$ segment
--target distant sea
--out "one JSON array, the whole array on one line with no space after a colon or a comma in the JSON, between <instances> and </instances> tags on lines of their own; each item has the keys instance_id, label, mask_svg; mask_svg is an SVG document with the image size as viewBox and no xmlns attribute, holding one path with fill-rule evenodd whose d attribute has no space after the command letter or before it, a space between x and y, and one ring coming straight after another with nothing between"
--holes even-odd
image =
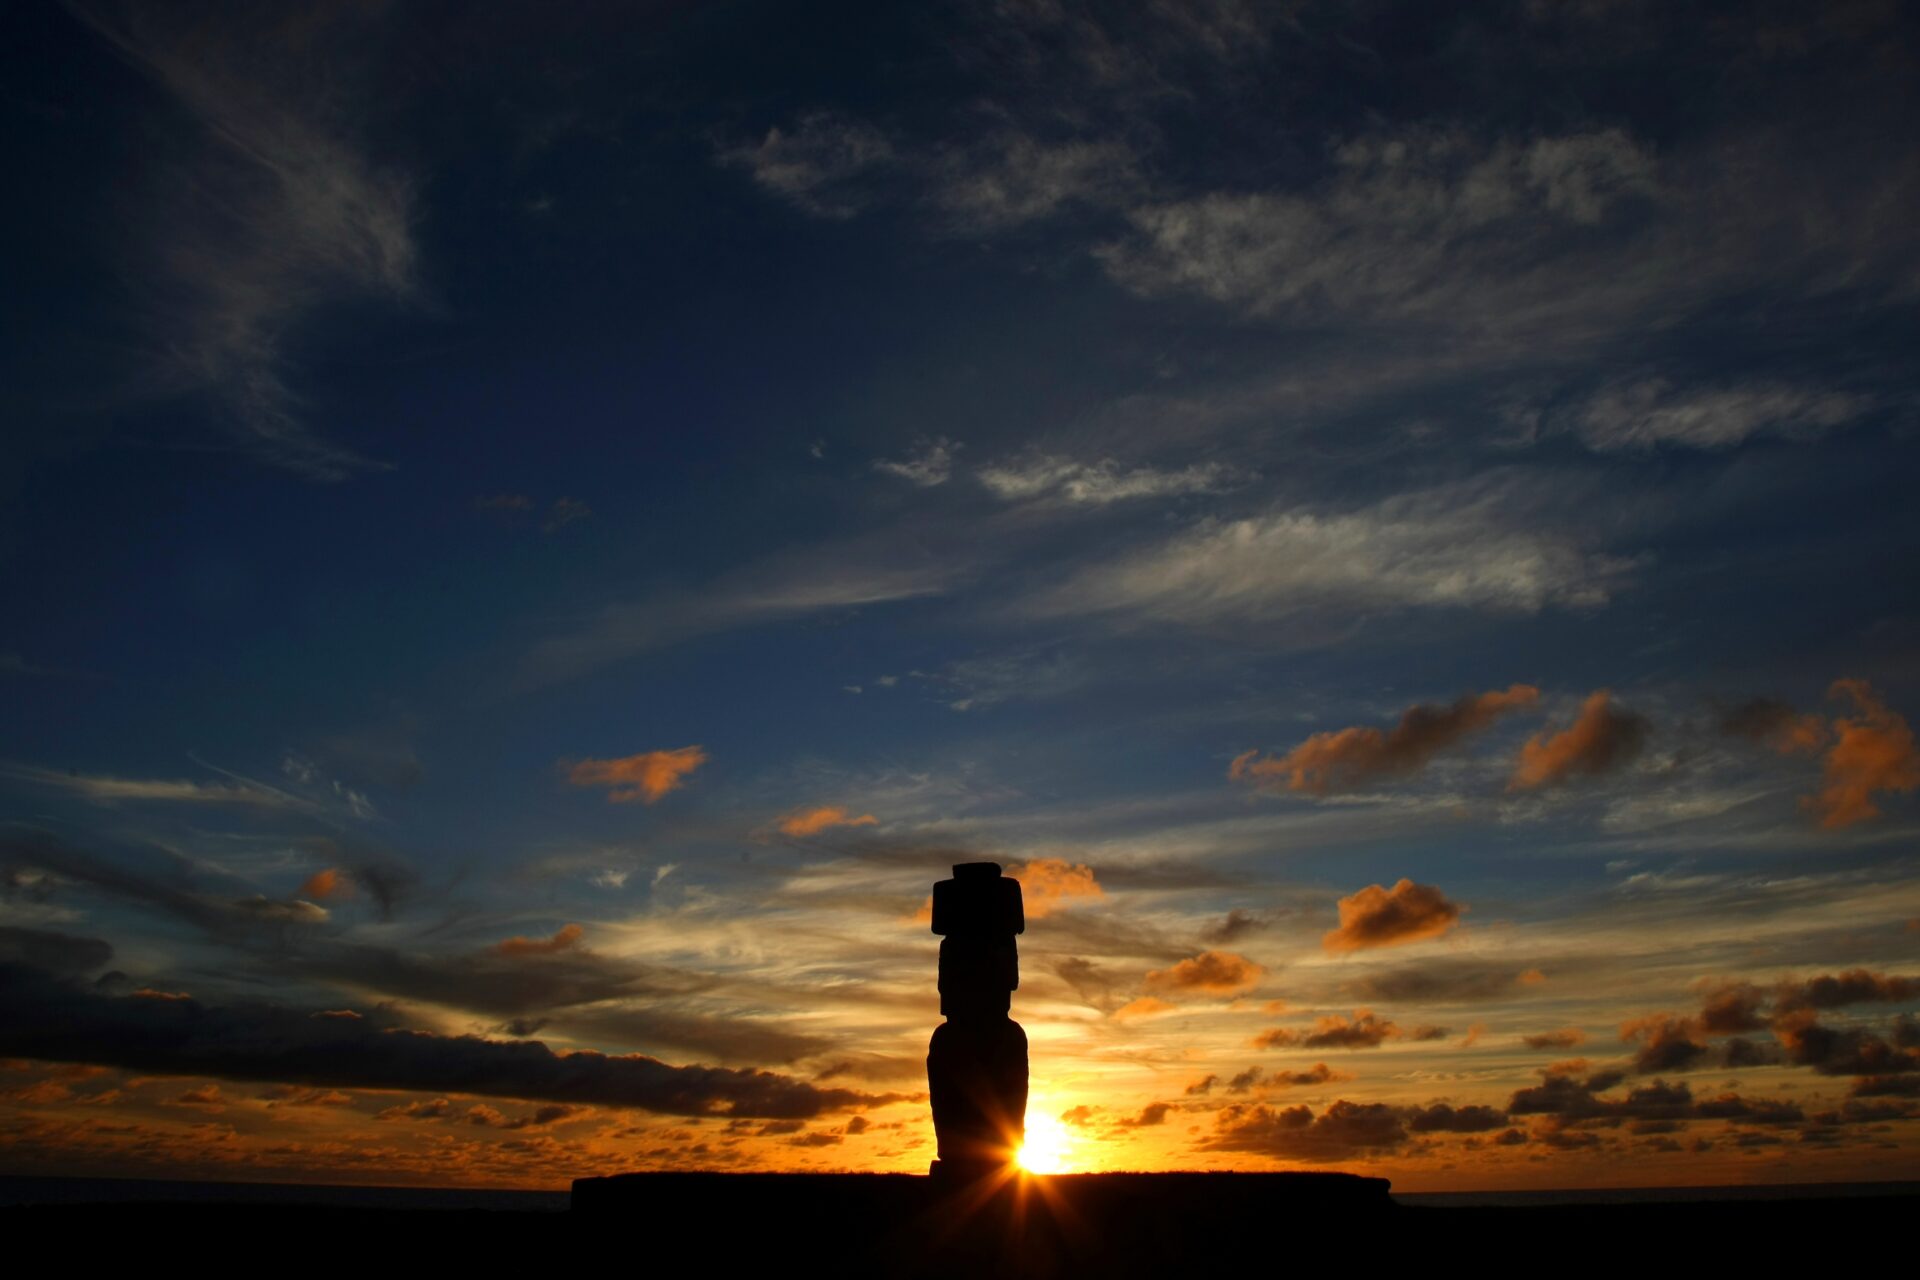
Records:
<instances>
[{"instance_id":1,"label":"distant sea","mask_svg":"<svg viewBox=\"0 0 1920 1280\"><path fill-rule=\"evenodd\" d=\"M477 1210L554 1212L568 1209L569 1192L453 1188L427 1188L61 1177L0 1176L0 1208L39 1205L165 1203L264 1206L304 1206L369 1209Z\"/></svg>"},{"instance_id":2,"label":"distant sea","mask_svg":"<svg viewBox=\"0 0 1920 1280\"><path fill-rule=\"evenodd\" d=\"M1920 1181L1739 1185L1683 1187L1640 1187L1588 1189L1394 1193L1393 1200L1407 1206L1446 1208L1505 1207L1517 1208L1571 1205L1619 1205L1807 1200L1920 1195Z\"/></svg>"},{"instance_id":3,"label":"distant sea","mask_svg":"<svg viewBox=\"0 0 1920 1280\"><path fill-rule=\"evenodd\" d=\"M91 1178L0 1176L0 1207L43 1205L164 1203L332 1207L336 1208L555 1212L567 1210L570 1196L564 1191L529 1191ZM1572 1205L1613 1205L1833 1199L1872 1196L1920 1196L1920 1181L1895 1182L1458 1192L1395 1194L1394 1199L1403 1205L1430 1208L1530 1207Z\"/></svg>"}]
</instances>

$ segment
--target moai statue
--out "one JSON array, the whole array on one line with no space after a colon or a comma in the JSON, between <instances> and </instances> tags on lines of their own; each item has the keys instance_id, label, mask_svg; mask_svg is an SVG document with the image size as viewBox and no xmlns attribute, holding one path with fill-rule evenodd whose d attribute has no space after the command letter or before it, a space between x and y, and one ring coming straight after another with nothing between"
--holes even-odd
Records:
<instances>
[{"instance_id":1,"label":"moai statue","mask_svg":"<svg viewBox=\"0 0 1920 1280\"><path fill-rule=\"evenodd\" d=\"M1023 1029L1009 1017L1011 994L1018 986L1017 936L1025 930L1020 882L1003 876L999 864L984 862L954 865L952 878L934 884L932 931L941 937L938 984L945 1022L934 1031L928 1057L928 1074L939 1155L930 1172L938 1176L972 1177L1003 1168L1014 1160L1023 1136L1028 1087L1027 1041Z\"/></svg>"}]
</instances>

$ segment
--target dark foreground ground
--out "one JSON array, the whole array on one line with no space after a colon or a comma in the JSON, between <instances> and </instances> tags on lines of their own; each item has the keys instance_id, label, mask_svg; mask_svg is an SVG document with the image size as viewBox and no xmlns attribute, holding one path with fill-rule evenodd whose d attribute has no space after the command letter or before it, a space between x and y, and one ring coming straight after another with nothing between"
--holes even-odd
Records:
<instances>
[{"instance_id":1,"label":"dark foreground ground","mask_svg":"<svg viewBox=\"0 0 1920 1280\"><path fill-rule=\"evenodd\" d=\"M563 1196L338 1188L257 1188L0 1178L0 1231L15 1250L40 1243L93 1266L207 1263L299 1269L369 1266L606 1268L626 1274L692 1276L1184 1276L1233 1266L1258 1274L1348 1274L1454 1265L1522 1272L1704 1267L1719 1275L1738 1267L1841 1266L1885 1249L1904 1259L1920 1205L1914 1184L1857 1187L1673 1193L1671 1199L1622 1203L1473 1204L1470 1197L1391 1198L1384 1182L1341 1175L1111 1174L1025 1179L997 1188L944 1188L916 1176L712 1174L581 1180L570 1202Z\"/></svg>"}]
</instances>

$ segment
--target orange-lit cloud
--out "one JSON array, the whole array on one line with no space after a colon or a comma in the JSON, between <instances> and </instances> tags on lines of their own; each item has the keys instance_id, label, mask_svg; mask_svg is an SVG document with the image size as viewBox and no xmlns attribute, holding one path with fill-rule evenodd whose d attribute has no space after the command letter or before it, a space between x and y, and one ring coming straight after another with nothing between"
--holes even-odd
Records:
<instances>
[{"instance_id":1,"label":"orange-lit cloud","mask_svg":"<svg viewBox=\"0 0 1920 1280\"><path fill-rule=\"evenodd\" d=\"M1042 918L1061 908L1067 899L1102 897L1104 893L1090 866L1073 864L1059 858L1039 858L1009 870L1007 874L1021 883L1025 915L1030 919Z\"/></svg>"},{"instance_id":2,"label":"orange-lit cloud","mask_svg":"<svg viewBox=\"0 0 1920 1280\"><path fill-rule=\"evenodd\" d=\"M577 786L588 787L605 786L609 788L608 799L616 804L637 801L651 805L670 792L683 786L685 778L709 759L702 746L695 745L676 749L649 751L623 758L582 760L563 763L569 781Z\"/></svg>"},{"instance_id":3,"label":"orange-lit cloud","mask_svg":"<svg viewBox=\"0 0 1920 1280\"><path fill-rule=\"evenodd\" d=\"M1119 1019L1148 1016L1174 1011L1178 1006L1165 1000L1151 996L1141 996L1116 1009L1112 1016Z\"/></svg>"},{"instance_id":4,"label":"orange-lit cloud","mask_svg":"<svg viewBox=\"0 0 1920 1280\"><path fill-rule=\"evenodd\" d=\"M1266 1083L1276 1087L1304 1087L1336 1082L1343 1082L1353 1080L1351 1073L1333 1070L1323 1061L1306 1070L1291 1072L1279 1072L1266 1077Z\"/></svg>"},{"instance_id":5,"label":"orange-lit cloud","mask_svg":"<svg viewBox=\"0 0 1920 1280\"><path fill-rule=\"evenodd\" d=\"M1235 953L1209 950L1183 960L1167 969L1148 971L1142 984L1149 990L1178 994L1197 993L1219 995L1235 994L1250 989L1266 972L1263 966Z\"/></svg>"},{"instance_id":6,"label":"orange-lit cloud","mask_svg":"<svg viewBox=\"0 0 1920 1280\"><path fill-rule=\"evenodd\" d=\"M1602 688L1589 695L1573 725L1556 734L1536 734L1523 745L1518 765L1509 782L1508 790L1527 790L1563 783L1576 774L1600 775L1629 763L1640 751L1648 730L1644 717L1614 707L1610 691Z\"/></svg>"},{"instance_id":7,"label":"orange-lit cloud","mask_svg":"<svg viewBox=\"0 0 1920 1280\"><path fill-rule=\"evenodd\" d=\"M1403 877L1390 890L1376 883L1338 901L1340 927L1323 935L1323 948L1335 953L1403 944L1442 935L1455 926L1464 908L1448 900L1438 888L1417 884Z\"/></svg>"},{"instance_id":8,"label":"orange-lit cloud","mask_svg":"<svg viewBox=\"0 0 1920 1280\"><path fill-rule=\"evenodd\" d=\"M1368 725L1316 733L1281 757L1256 758L1257 752L1246 752L1231 763L1229 778L1322 795L1364 784L1378 777L1415 772L1443 749L1484 728L1508 711L1533 705L1539 698L1538 688L1517 683L1506 690L1466 695L1447 706L1417 705L1404 712L1394 729L1384 732Z\"/></svg>"},{"instance_id":9,"label":"orange-lit cloud","mask_svg":"<svg viewBox=\"0 0 1920 1280\"><path fill-rule=\"evenodd\" d=\"M582 926L576 923L569 923L548 938L513 937L496 944L494 949L499 955L515 957L550 955L574 949L585 934Z\"/></svg>"},{"instance_id":10,"label":"orange-lit cloud","mask_svg":"<svg viewBox=\"0 0 1920 1280\"><path fill-rule=\"evenodd\" d=\"M184 1092L164 1101L161 1105L195 1109L217 1114L225 1110L227 1100L218 1084L207 1084Z\"/></svg>"},{"instance_id":11,"label":"orange-lit cloud","mask_svg":"<svg viewBox=\"0 0 1920 1280\"><path fill-rule=\"evenodd\" d=\"M833 827L855 827L875 825L878 820L873 814L850 815L844 806L820 806L799 810L779 820L777 828L781 834L797 838L808 837Z\"/></svg>"},{"instance_id":12,"label":"orange-lit cloud","mask_svg":"<svg viewBox=\"0 0 1920 1280\"><path fill-rule=\"evenodd\" d=\"M1920 1071L1920 1045L1911 1020L1897 1021L1890 1038L1858 1026L1836 1027L1820 1023L1816 1011L1810 1008L1781 1013L1772 1020L1771 1029L1791 1065L1810 1067L1821 1074L1861 1076L1878 1083L1878 1093L1894 1092L1884 1083L1891 1077L1911 1076Z\"/></svg>"},{"instance_id":13,"label":"orange-lit cloud","mask_svg":"<svg viewBox=\"0 0 1920 1280\"><path fill-rule=\"evenodd\" d=\"M1619 1026L1620 1041L1638 1046L1634 1061L1635 1069L1642 1073L1680 1071L1706 1064L1710 1047L1700 1038L1698 1022L1694 1019L1662 1013L1643 1016L1627 1020Z\"/></svg>"},{"instance_id":14,"label":"orange-lit cloud","mask_svg":"<svg viewBox=\"0 0 1920 1280\"><path fill-rule=\"evenodd\" d=\"M1835 974L1818 976L1809 980L1781 982L1774 991L1775 1006L1782 1010L1805 1008L1829 1009L1874 1002L1899 1002L1920 999L1920 978L1892 975L1857 968Z\"/></svg>"},{"instance_id":15,"label":"orange-lit cloud","mask_svg":"<svg viewBox=\"0 0 1920 1280\"><path fill-rule=\"evenodd\" d=\"M314 901L322 901L336 897L350 896L353 890L352 882L337 868L326 868L311 875L296 892L296 897Z\"/></svg>"},{"instance_id":16,"label":"orange-lit cloud","mask_svg":"<svg viewBox=\"0 0 1920 1280\"><path fill-rule=\"evenodd\" d=\"M1799 713L1789 704L1770 698L1755 698L1726 713L1721 720L1721 731L1762 743L1781 754L1810 753L1825 745L1829 735L1825 721L1815 713Z\"/></svg>"},{"instance_id":17,"label":"orange-lit cloud","mask_svg":"<svg viewBox=\"0 0 1920 1280\"><path fill-rule=\"evenodd\" d=\"M1203 941L1216 944L1232 942L1245 935L1262 931L1270 927L1274 920L1273 915L1234 907L1219 921L1204 928L1199 935Z\"/></svg>"},{"instance_id":18,"label":"orange-lit cloud","mask_svg":"<svg viewBox=\"0 0 1920 1280\"><path fill-rule=\"evenodd\" d=\"M1091 866L1074 864L1055 858L1040 858L1009 868L1006 874L1021 883L1024 915L1029 919L1043 918L1062 908L1069 899L1104 897L1104 889L1098 884ZM908 920L914 925L930 925L932 918L932 898L929 894Z\"/></svg>"},{"instance_id":19,"label":"orange-lit cloud","mask_svg":"<svg viewBox=\"0 0 1920 1280\"><path fill-rule=\"evenodd\" d=\"M1578 1027L1569 1027L1558 1030L1521 1036L1521 1044L1530 1049L1540 1051L1573 1049L1586 1041L1586 1033Z\"/></svg>"},{"instance_id":20,"label":"orange-lit cloud","mask_svg":"<svg viewBox=\"0 0 1920 1280\"><path fill-rule=\"evenodd\" d=\"M1157 1102L1146 1105L1137 1117L1122 1119L1119 1123L1122 1128L1133 1128L1157 1126L1164 1123L1169 1113L1175 1109L1173 1104L1165 1102Z\"/></svg>"},{"instance_id":21,"label":"orange-lit cloud","mask_svg":"<svg viewBox=\"0 0 1920 1280\"><path fill-rule=\"evenodd\" d=\"M1746 981L1708 984L1703 993L1703 1002L1699 1022L1702 1029L1711 1033L1724 1034L1763 1030L1766 1025L1764 1006L1768 998L1766 993ZM1817 982L1831 982L1835 979L1823 978Z\"/></svg>"},{"instance_id":22,"label":"orange-lit cloud","mask_svg":"<svg viewBox=\"0 0 1920 1280\"><path fill-rule=\"evenodd\" d=\"M1253 1037L1253 1047L1264 1049L1287 1047L1360 1049L1378 1047L1386 1040L1402 1034L1393 1022L1378 1018L1370 1009L1357 1009L1351 1018L1335 1015L1320 1017L1311 1032L1274 1028Z\"/></svg>"},{"instance_id":23,"label":"orange-lit cloud","mask_svg":"<svg viewBox=\"0 0 1920 1280\"><path fill-rule=\"evenodd\" d=\"M353 1096L336 1090L319 1089L296 1085L281 1084L271 1087L259 1095L269 1109L283 1106L306 1107L344 1107L352 1105L355 1100Z\"/></svg>"},{"instance_id":24,"label":"orange-lit cloud","mask_svg":"<svg viewBox=\"0 0 1920 1280\"><path fill-rule=\"evenodd\" d=\"M1834 683L1828 696L1852 700L1857 714L1833 720L1832 727L1835 739L1823 760L1824 777L1821 792L1802 801L1817 816L1823 827L1839 829L1876 816L1881 812L1872 799L1876 792L1910 792L1920 787L1920 759L1912 730L1903 717L1882 703L1865 680L1843 679Z\"/></svg>"},{"instance_id":25,"label":"orange-lit cloud","mask_svg":"<svg viewBox=\"0 0 1920 1280\"><path fill-rule=\"evenodd\" d=\"M1385 1103L1356 1103L1340 1098L1316 1117L1310 1108L1303 1106L1275 1110L1262 1104L1233 1104L1216 1113L1214 1131L1201 1145L1213 1149L1249 1152L1307 1162L1337 1162L1399 1148L1409 1137L1401 1110Z\"/></svg>"}]
</instances>

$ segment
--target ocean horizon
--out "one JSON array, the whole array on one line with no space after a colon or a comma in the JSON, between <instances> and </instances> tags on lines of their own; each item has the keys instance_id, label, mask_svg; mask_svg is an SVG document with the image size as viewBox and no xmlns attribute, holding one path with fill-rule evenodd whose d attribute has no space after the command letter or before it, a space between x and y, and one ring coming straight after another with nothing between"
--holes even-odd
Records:
<instances>
[{"instance_id":1,"label":"ocean horizon","mask_svg":"<svg viewBox=\"0 0 1920 1280\"><path fill-rule=\"evenodd\" d=\"M0 1209L56 1205L172 1203L178 1204L442 1211L560 1212L568 1210L570 1193L562 1190L431 1187L26 1175L0 1175ZM1676 1187L1622 1187L1393 1193L1394 1202L1413 1208L1507 1208L1839 1199L1920 1195L1920 1180L1713 1185Z\"/></svg>"}]
</instances>

